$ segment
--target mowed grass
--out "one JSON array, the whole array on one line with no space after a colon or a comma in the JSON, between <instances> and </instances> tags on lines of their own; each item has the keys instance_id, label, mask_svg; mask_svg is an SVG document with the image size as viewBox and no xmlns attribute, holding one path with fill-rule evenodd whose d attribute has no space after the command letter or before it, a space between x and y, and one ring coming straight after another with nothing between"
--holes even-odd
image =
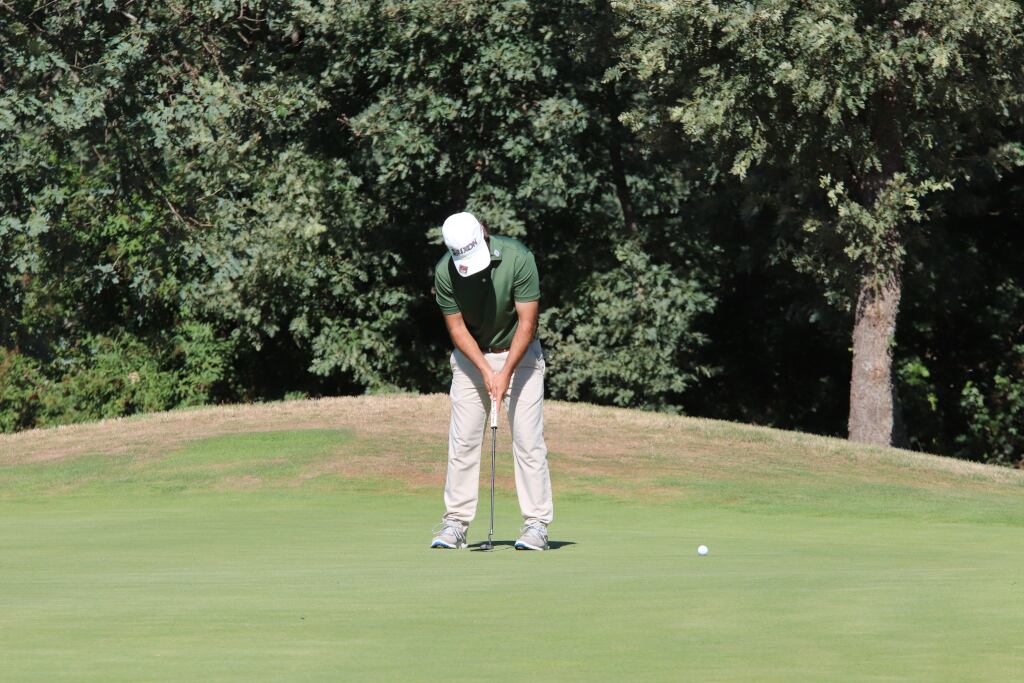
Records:
<instances>
[{"instance_id":1,"label":"mowed grass","mask_svg":"<svg viewBox=\"0 0 1024 683\"><path fill-rule=\"evenodd\" d=\"M479 680L936 681L1024 681L1024 475L893 450L859 448L833 440L705 421L553 403L547 411L556 499L555 551L519 554L503 543L492 553L431 551L425 547L441 511L446 421L444 397L387 397L180 412L0 438L0 681L475 681ZM510 543L521 523L512 489L507 434L500 442L497 540ZM487 498L484 491L471 542L486 537ZM695 554L701 542L711 547L707 558Z\"/></svg>"}]
</instances>

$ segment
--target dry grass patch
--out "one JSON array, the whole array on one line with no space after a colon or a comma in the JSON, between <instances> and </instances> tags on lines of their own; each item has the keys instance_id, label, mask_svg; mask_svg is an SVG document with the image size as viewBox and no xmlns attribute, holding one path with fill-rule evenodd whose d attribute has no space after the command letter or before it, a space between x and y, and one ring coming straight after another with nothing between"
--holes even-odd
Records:
<instances>
[{"instance_id":1,"label":"dry grass patch","mask_svg":"<svg viewBox=\"0 0 1024 683\"><path fill-rule=\"evenodd\" d=\"M546 434L557 478L592 482L592 491L610 486L609 481L654 495L669 489L658 481L769 480L801 480L837 478L862 482L935 487L990 487L994 484L1018 490L1024 483L1024 472L900 450L858 446L842 440L717 421L579 404L549 402L546 407ZM352 431L357 443L307 466L297 478L300 482L326 477L366 477L402 481L416 489L443 484L449 411L446 394L351 397L188 409L0 436L0 465L55 461L95 454L130 456L136 462L158 459L190 442L221 435L304 429L342 429ZM223 483L230 488L256 487L259 482L239 476ZM508 428L499 428L501 454L506 458L511 446ZM502 479L503 489L512 484Z\"/></svg>"},{"instance_id":2,"label":"dry grass patch","mask_svg":"<svg viewBox=\"0 0 1024 683\"><path fill-rule=\"evenodd\" d=\"M447 398L441 395L415 396L349 397L226 406L210 406L36 430L0 436L0 463L9 464L55 460L92 454L159 455L193 441L226 434L277 431L292 429L351 429L355 433L400 438L402 434L447 433Z\"/></svg>"}]
</instances>

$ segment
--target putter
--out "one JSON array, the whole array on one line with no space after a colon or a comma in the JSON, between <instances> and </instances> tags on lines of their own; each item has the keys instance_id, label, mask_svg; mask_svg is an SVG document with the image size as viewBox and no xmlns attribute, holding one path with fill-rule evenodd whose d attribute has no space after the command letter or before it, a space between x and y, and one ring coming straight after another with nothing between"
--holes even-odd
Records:
<instances>
[{"instance_id":1,"label":"putter","mask_svg":"<svg viewBox=\"0 0 1024 683\"><path fill-rule=\"evenodd\" d=\"M490 491L490 524L487 541L480 544L479 549L483 551L493 551L494 513L495 483L496 438L499 404L497 401L492 401L491 420L492 446L491 451L491 468Z\"/></svg>"}]
</instances>

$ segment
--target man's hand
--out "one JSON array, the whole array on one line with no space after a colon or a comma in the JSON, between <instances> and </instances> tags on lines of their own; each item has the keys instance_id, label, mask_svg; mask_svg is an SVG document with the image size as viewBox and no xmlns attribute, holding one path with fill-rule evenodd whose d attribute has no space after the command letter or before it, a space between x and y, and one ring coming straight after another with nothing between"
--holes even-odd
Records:
<instances>
[{"instance_id":1,"label":"man's hand","mask_svg":"<svg viewBox=\"0 0 1024 683\"><path fill-rule=\"evenodd\" d=\"M492 400L500 402L507 393L511 379L511 374L504 370L493 374L488 384L488 389Z\"/></svg>"},{"instance_id":2,"label":"man's hand","mask_svg":"<svg viewBox=\"0 0 1024 683\"><path fill-rule=\"evenodd\" d=\"M495 389L495 381L498 374L489 368L481 371L485 387L489 396L493 397Z\"/></svg>"},{"instance_id":3,"label":"man's hand","mask_svg":"<svg viewBox=\"0 0 1024 683\"><path fill-rule=\"evenodd\" d=\"M503 368L497 373L492 370L479 347L468 330L461 313L445 314L446 325L454 344L477 368L480 372L489 395L494 400L501 401L508 391L512 376L533 338L537 327L539 302L515 302L519 323Z\"/></svg>"}]
</instances>

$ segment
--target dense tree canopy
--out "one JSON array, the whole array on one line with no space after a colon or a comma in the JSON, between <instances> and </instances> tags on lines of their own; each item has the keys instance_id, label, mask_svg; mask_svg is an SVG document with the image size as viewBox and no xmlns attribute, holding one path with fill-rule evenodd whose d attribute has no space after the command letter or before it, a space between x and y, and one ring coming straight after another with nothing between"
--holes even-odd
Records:
<instances>
[{"instance_id":1,"label":"dense tree canopy","mask_svg":"<svg viewBox=\"0 0 1024 683\"><path fill-rule=\"evenodd\" d=\"M542 273L542 338L549 355L549 396L690 413L845 435L850 392L850 330L858 327L862 302L895 283L900 320L891 352L896 441L915 447L1014 465L1024 451L1024 237L1020 235L1022 36L1019 2L723 2L385 2L27 2L11 0L0 7L0 430L201 403L376 391L445 389L448 341L430 292L430 268L441 254L438 226L454 210L473 210L497 233L519 237L535 251Z\"/></svg>"},{"instance_id":2,"label":"dense tree canopy","mask_svg":"<svg viewBox=\"0 0 1024 683\"><path fill-rule=\"evenodd\" d=\"M1019 88L1024 67L1024 36L1019 5L1009 0L914 2L833 0L811 3L776 0L728 3L688 0L656 2L639 0L621 3L628 64L654 96L625 115L635 130L650 137L664 136L664 129L677 130L687 143L707 150L710 163L701 171L712 180L726 171L742 178L760 166L775 170L775 200L800 221L805 245L795 262L816 273L833 299L855 302L850 438L889 445L892 435L891 346L901 294L901 281L912 226L920 226L942 198L931 197L980 172L996 173L1024 162L1024 152L1012 135L1020 122L1024 95Z\"/></svg>"}]
</instances>

